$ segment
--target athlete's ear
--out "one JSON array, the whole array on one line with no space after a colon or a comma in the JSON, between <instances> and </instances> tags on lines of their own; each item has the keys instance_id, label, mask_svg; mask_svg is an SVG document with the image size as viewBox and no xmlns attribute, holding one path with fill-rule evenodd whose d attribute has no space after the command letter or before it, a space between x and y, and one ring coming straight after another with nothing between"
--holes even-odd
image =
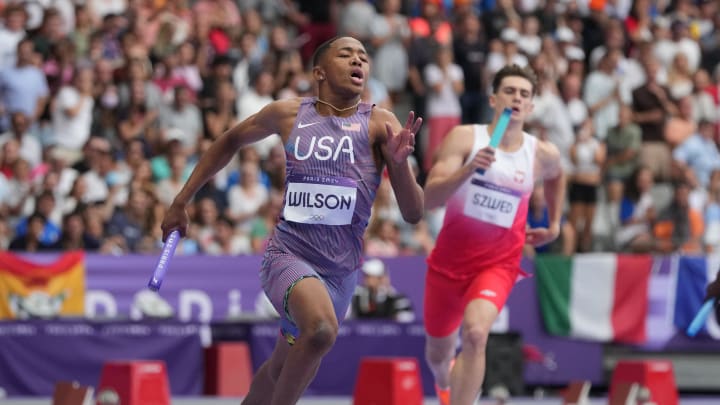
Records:
<instances>
[{"instance_id":1,"label":"athlete's ear","mask_svg":"<svg viewBox=\"0 0 720 405\"><path fill-rule=\"evenodd\" d=\"M314 67L312 72L313 74L314 79L319 82L325 80L325 73L323 69L317 66L315 67Z\"/></svg>"}]
</instances>

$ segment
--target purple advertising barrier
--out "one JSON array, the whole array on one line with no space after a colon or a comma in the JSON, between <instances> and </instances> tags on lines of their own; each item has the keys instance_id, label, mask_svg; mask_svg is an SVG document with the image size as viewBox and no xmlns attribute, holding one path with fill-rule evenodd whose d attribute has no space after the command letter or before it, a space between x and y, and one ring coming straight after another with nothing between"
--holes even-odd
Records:
<instances>
[{"instance_id":1,"label":"purple advertising barrier","mask_svg":"<svg viewBox=\"0 0 720 405\"><path fill-rule=\"evenodd\" d=\"M259 282L258 273L262 257L258 256L198 256L178 256L174 258L168 270L159 293L174 309L177 318L184 321L208 322L238 317L245 313L254 313L257 297L262 293ZM132 309L136 294L146 289L147 279L151 276L157 261L157 256L113 256L87 255L86 302L86 314L102 317L127 317L138 318L139 314Z\"/></svg>"},{"instance_id":2,"label":"purple advertising barrier","mask_svg":"<svg viewBox=\"0 0 720 405\"><path fill-rule=\"evenodd\" d=\"M202 348L198 324L167 321L160 323L92 322L71 319L62 321L0 321L0 386L11 396L52 396L57 381L76 381L83 385L98 387L102 367L107 360L161 360L166 363L172 395L202 395L203 369Z\"/></svg>"},{"instance_id":3,"label":"purple advertising barrier","mask_svg":"<svg viewBox=\"0 0 720 405\"><path fill-rule=\"evenodd\" d=\"M219 257L211 256L176 256L168 270L160 295L173 307L178 320L207 323L227 321L253 315L259 298L263 297L257 274L262 256ZM538 305L535 281L531 276L517 284L492 332L499 333L511 331L521 333L526 353L525 380L528 385L562 385L573 379L587 379L597 384L603 382L602 356L603 344L551 336L545 333ZM88 255L86 263L86 314L114 319L140 318L139 310L132 305L137 294L143 291L157 261L157 256L112 256ZM420 326L400 325L374 332L370 329L358 330L344 328L337 345L319 372L319 377L311 389L318 393L338 388L331 382L345 372L342 388L350 393L356 367L347 363L351 352L360 346L366 355L411 355L423 359L424 332ZM677 334L668 324L673 306L668 288L672 286L672 272L666 269L667 259L660 258L650 286L650 312L648 316L648 336L657 338L650 346L634 349L657 351L669 349L680 351L701 347L705 350L720 351L720 340L687 339ZM425 266L425 257L400 257L384 260L390 272L392 284L412 300L418 322L422 321ZM252 342L253 360L258 364L268 356L277 335L277 327L271 324L244 329ZM38 262L53 261L56 255L26 255L28 259ZM524 261L522 267L527 273L533 273L532 262ZM424 376L429 376L422 360Z\"/></svg>"}]
</instances>

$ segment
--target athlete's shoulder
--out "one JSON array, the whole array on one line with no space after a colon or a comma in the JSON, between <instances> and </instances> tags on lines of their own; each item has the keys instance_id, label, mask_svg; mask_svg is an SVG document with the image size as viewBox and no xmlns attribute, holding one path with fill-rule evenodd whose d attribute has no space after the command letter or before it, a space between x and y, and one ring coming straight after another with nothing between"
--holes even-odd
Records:
<instances>
[{"instance_id":1,"label":"athlete's shoulder","mask_svg":"<svg viewBox=\"0 0 720 405\"><path fill-rule=\"evenodd\" d=\"M475 132L478 128L478 124L462 124L454 127L449 131L446 137L445 143L449 144L458 145L472 145L475 140L474 136Z\"/></svg>"},{"instance_id":2,"label":"athlete's shoulder","mask_svg":"<svg viewBox=\"0 0 720 405\"><path fill-rule=\"evenodd\" d=\"M535 154L535 158L540 168L540 172L539 174L541 178L546 179L554 178L563 173L562 172L561 157L559 149L551 142L544 140L538 139Z\"/></svg>"},{"instance_id":3,"label":"athlete's shoulder","mask_svg":"<svg viewBox=\"0 0 720 405\"><path fill-rule=\"evenodd\" d=\"M304 100L303 98L296 97L284 99L275 100L268 104L265 108L272 112L282 115L296 115L300 107Z\"/></svg>"},{"instance_id":4,"label":"athlete's shoulder","mask_svg":"<svg viewBox=\"0 0 720 405\"><path fill-rule=\"evenodd\" d=\"M398 119L393 112L385 108L374 105L372 109L370 118L371 122L380 122L384 125L385 122L390 122Z\"/></svg>"}]
</instances>

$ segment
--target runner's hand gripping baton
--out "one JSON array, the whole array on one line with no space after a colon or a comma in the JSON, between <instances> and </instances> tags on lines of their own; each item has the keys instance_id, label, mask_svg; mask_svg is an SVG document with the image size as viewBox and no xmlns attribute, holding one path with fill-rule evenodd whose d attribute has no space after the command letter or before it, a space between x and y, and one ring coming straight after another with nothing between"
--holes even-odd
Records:
<instances>
[{"instance_id":1,"label":"runner's hand gripping baton","mask_svg":"<svg viewBox=\"0 0 720 405\"><path fill-rule=\"evenodd\" d=\"M500 143L509 123L512 112L512 109L508 108L505 108L502 113L495 127L491 136L490 142L490 146L496 149L499 147ZM485 173L485 169L477 169L478 173L483 174Z\"/></svg>"},{"instance_id":2,"label":"runner's hand gripping baton","mask_svg":"<svg viewBox=\"0 0 720 405\"><path fill-rule=\"evenodd\" d=\"M173 256L179 240L180 238L180 231L174 230L169 235L163 247L163 249L153 274L148 284L148 288L153 291L158 291L160 288L171 259Z\"/></svg>"},{"instance_id":3,"label":"runner's hand gripping baton","mask_svg":"<svg viewBox=\"0 0 720 405\"><path fill-rule=\"evenodd\" d=\"M688 327L686 331L687 335L692 337L696 335L703 326L704 325L714 306L717 301L714 297L706 301L701 308L697 313Z\"/></svg>"}]
</instances>

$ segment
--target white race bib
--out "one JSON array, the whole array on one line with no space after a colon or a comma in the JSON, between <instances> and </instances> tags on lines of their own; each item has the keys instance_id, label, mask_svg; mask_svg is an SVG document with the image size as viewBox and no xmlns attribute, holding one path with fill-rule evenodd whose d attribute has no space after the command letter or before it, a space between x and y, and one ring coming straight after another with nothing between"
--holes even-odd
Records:
<instances>
[{"instance_id":1,"label":"white race bib","mask_svg":"<svg viewBox=\"0 0 720 405\"><path fill-rule=\"evenodd\" d=\"M521 199L522 192L505 187L500 186L474 178L471 183L466 199L464 209L464 215L470 217L505 228L511 228L517 213Z\"/></svg>"},{"instance_id":2,"label":"white race bib","mask_svg":"<svg viewBox=\"0 0 720 405\"><path fill-rule=\"evenodd\" d=\"M351 224L357 198L357 185L355 181L348 178L326 176L292 175L288 177L283 215L287 221L309 224L338 225L346 225Z\"/></svg>"}]
</instances>

